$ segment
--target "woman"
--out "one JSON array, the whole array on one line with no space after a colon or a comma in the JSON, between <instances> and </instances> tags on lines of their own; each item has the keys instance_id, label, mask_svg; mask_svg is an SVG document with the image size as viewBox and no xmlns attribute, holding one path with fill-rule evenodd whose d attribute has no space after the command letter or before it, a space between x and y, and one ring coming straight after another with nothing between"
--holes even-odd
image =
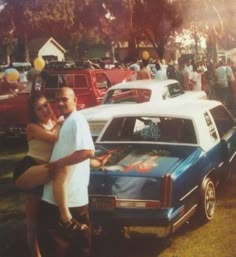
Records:
<instances>
[{"instance_id":1,"label":"woman","mask_svg":"<svg viewBox=\"0 0 236 257\"><path fill-rule=\"evenodd\" d=\"M60 214L60 221L58 221L63 231L67 235L76 230L82 230L87 228L85 224L80 224L72 218L71 214L65 203L65 195L67 174L66 169L60 170L55 178L54 178L53 174L49 174L47 164L50 159L54 144L57 141L62 121L56 121L47 99L39 93L32 95L29 101L29 123L26 130L28 146L29 147L27 155L18 163L14 172L14 177L16 185L18 188L25 190L25 206L27 225L27 236L29 248L30 248L31 256L41 257L36 236L38 207L41 195L40 186L48 182L51 178L53 182L53 192L59 208Z\"/></svg>"}]
</instances>

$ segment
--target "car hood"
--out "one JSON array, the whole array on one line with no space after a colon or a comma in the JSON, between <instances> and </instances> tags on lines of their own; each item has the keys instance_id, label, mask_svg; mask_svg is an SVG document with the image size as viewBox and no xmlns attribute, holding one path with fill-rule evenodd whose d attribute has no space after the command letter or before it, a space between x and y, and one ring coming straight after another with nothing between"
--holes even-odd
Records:
<instances>
[{"instance_id":1,"label":"car hood","mask_svg":"<svg viewBox=\"0 0 236 257\"><path fill-rule=\"evenodd\" d=\"M135 104L103 104L93 107L80 110L81 114L89 121L106 121L112 117L114 115L118 115L124 113L129 109L130 111L130 108L136 109L142 105L144 104L142 103L138 104L134 103Z\"/></svg>"}]
</instances>

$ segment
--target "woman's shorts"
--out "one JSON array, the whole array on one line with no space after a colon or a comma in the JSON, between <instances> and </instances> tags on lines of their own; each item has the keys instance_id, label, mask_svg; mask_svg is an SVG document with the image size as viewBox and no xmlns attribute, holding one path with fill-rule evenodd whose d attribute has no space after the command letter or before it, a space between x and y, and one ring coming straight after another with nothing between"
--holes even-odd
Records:
<instances>
[{"instance_id":1,"label":"woman's shorts","mask_svg":"<svg viewBox=\"0 0 236 257\"><path fill-rule=\"evenodd\" d=\"M14 182L28 169L33 166L38 165L38 164L33 158L29 156L25 156L24 158L17 162L15 168L13 172L13 178ZM24 192L37 193L41 193L43 188L43 186L41 186L31 189L23 190Z\"/></svg>"}]
</instances>

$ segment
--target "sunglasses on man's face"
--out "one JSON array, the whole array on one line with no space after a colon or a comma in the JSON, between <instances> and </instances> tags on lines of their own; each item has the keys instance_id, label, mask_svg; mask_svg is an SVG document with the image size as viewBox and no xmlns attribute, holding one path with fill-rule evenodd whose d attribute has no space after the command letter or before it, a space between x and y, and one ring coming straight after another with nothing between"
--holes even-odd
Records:
<instances>
[{"instance_id":1,"label":"sunglasses on man's face","mask_svg":"<svg viewBox=\"0 0 236 257\"><path fill-rule=\"evenodd\" d=\"M41 106L36 107L36 111L40 111L39 112L43 110L48 108L49 107L49 103L47 102L44 103L40 105Z\"/></svg>"}]
</instances>

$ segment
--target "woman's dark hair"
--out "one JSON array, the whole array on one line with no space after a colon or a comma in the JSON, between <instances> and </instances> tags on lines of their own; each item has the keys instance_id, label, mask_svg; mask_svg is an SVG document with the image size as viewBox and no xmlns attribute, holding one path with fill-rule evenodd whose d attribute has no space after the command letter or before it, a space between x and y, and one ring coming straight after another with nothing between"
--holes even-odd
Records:
<instances>
[{"instance_id":1,"label":"woman's dark hair","mask_svg":"<svg viewBox=\"0 0 236 257\"><path fill-rule=\"evenodd\" d=\"M30 95L28 102L28 121L32 123L38 123L39 121L39 120L36 114L35 110L35 106L38 101L42 98L46 98L46 96L40 92L39 91L35 91L34 93ZM52 110L51 109L52 113L52 119L56 120L56 119L54 115ZM51 108L50 106L49 108Z\"/></svg>"},{"instance_id":2,"label":"woman's dark hair","mask_svg":"<svg viewBox=\"0 0 236 257\"><path fill-rule=\"evenodd\" d=\"M35 111L35 106L36 104L39 100L40 99L44 97L46 97L40 92L36 91L32 94L31 94L28 100L28 118L29 122L33 123L37 123L39 121Z\"/></svg>"}]
</instances>

